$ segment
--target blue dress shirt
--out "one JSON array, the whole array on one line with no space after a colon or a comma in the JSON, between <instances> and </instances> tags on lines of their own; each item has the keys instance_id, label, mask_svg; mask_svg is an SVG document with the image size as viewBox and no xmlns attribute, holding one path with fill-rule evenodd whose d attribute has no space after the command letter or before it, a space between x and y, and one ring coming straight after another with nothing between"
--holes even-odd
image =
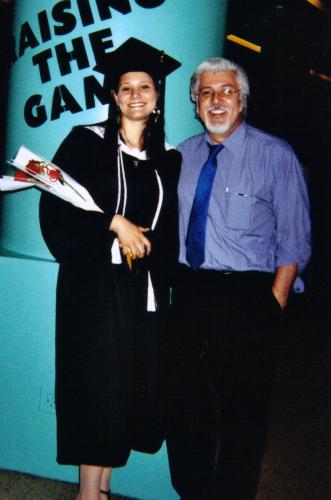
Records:
<instances>
[{"instance_id":1,"label":"blue dress shirt","mask_svg":"<svg viewBox=\"0 0 331 500\"><path fill-rule=\"evenodd\" d=\"M210 199L206 232L205 260L201 267L205 269L247 271L252 270L274 273L277 267L297 263L301 272L310 257L310 220L308 194L301 166L291 147L284 141L254 128L243 122L235 132L223 142L224 148L217 157L217 168ZM183 157L182 169L178 188L179 200L180 262L187 265L185 241L191 208L200 171L208 156L209 133L203 133L188 139L179 145L178 149Z\"/></svg>"}]
</instances>

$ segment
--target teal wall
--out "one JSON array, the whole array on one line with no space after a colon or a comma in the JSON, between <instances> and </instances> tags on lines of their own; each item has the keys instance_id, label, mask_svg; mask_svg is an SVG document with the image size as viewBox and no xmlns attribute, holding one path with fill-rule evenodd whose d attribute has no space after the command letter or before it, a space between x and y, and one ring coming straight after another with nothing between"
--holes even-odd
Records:
<instances>
[{"instance_id":1,"label":"teal wall","mask_svg":"<svg viewBox=\"0 0 331 500\"><path fill-rule=\"evenodd\" d=\"M162 49L183 63L182 67L168 78L166 100L166 129L168 142L175 144L202 129L194 117L194 108L189 99L189 79L194 69L201 60L221 53L223 40L226 2L219 0L165 0L153 8L146 8L147 2L125 1L132 11L125 15L111 8L112 19L100 21L95 0L88 1L95 23L83 27L76 2L72 0L67 11L76 21L76 28L67 35L55 35L53 26L61 24L52 20L52 8L64 2L53 0L17 0L14 25L17 54L19 47L19 36L27 21L36 40L26 33L22 39L25 51L12 66L10 90L7 146L6 157L11 158L22 143L45 158L51 158L59 144L74 124L100 121L107 115L107 108L97 103L96 108L73 114L68 111L63 112L58 120L49 120L55 86L65 85L84 109L83 78L93 74L94 59L88 37L89 33L111 27L114 48L132 35ZM38 219L39 194L35 189L22 192L2 194L2 224L0 230L0 276L1 288L0 313L0 467L74 482L78 480L76 467L57 466L55 459L55 421L53 388L54 380L54 336L55 292L57 269L41 237ZM140 498L169 500L177 498L170 483L165 447L157 455L132 454L127 466L114 472L111 486L115 492ZM48 61L52 80L41 84L38 67L32 64L32 56L50 48L53 54L55 45L63 42L70 50L72 38L83 37L90 67L78 71L76 63L72 63L72 73L61 77L55 56ZM26 123L23 110L26 102L32 94L40 94L48 117L43 125L33 128ZM49 20L51 40L42 43L37 14L43 11Z\"/></svg>"}]
</instances>

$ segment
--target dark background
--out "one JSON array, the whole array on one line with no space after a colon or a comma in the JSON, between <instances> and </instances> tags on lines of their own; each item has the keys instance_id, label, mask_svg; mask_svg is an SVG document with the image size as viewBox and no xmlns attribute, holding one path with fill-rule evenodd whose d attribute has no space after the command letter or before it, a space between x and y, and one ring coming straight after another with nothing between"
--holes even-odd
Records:
<instances>
[{"instance_id":1,"label":"dark background","mask_svg":"<svg viewBox=\"0 0 331 500\"><path fill-rule=\"evenodd\" d=\"M13 4L12 0L0 0L0 66L1 70L0 77L0 110L1 108L0 117L0 160L3 161L4 146L6 127L6 113L7 107L8 85L9 70L11 62L10 53L11 35Z\"/></svg>"},{"instance_id":2,"label":"dark background","mask_svg":"<svg viewBox=\"0 0 331 500\"><path fill-rule=\"evenodd\" d=\"M331 146L330 108L331 100L331 45L330 0L320 0L322 10L304 0L265 1L229 0L226 33L235 35L262 47L260 54L229 41L225 42L224 56L241 64L247 70L251 86L251 97L248 104L248 123L286 139L294 148L305 169L310 195L312 218L312 257L303 275L306 286L306 293L292 295L289 305L270 422L268 444L258 496L258 500L325 500L331 498L331 441L330 437L331 393L330 292L331 256L330 188Z\"/></svg>"},{"instance_id":3,"label":"dark background","mask_svg":"<svg viewBox=\"0 0 331 500\"><path fill-rule=\"evenodd\" d=\"M252 125L284 138L293 146L303 165L306 173L310 192L313 222L313 255L305 275L308 287L326 306L325 301L330 290L330 268L331 256L330 233L330 202L331 132L330 121L331 87L331 45L330 0L323 0L324 12L304 0L267 1L229 0L228 5L227 34L234 34L262 47L260 54L229 41L225 43L225 57L232 59L242 65L248 73L251 86L251 96L248 108L248 120ZM317 74L325 75L322 80Z\"/></svg>"}]
</instances>

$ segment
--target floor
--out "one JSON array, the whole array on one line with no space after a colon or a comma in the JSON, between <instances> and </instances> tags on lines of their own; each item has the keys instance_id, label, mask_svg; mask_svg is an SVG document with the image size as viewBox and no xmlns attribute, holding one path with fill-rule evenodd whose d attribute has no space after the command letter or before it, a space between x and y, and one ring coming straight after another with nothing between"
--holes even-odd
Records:
<instances>
[{"instance_id":1,"label":"floor","mask_svg":"<svg viewBox=\"0 0 331 500\"><path fill-rule=\"evenodd\" d=\"M313 302L308 297L300 298L294 306L294 313L289 320L289 327L282 348L269 429L268 446L263 468L257 500L331 500L331 442L330 437L331 397L331 346L329 330L330 320L330 295L321 293Z\"/></svg>"},{"instance_id":2,"label":"floor","mask_svg":"<svg viewBox=\"0 0 331 500\"><path fill-rule=\"evenodd\" d=\"M73 500L77 492L77 485L69 483L36 477L26 474L22 474L17 472L0 470L0 500ZM127 497L116 495L112 495L112 500L129 500Z\"/></svg>"},{"instance_id":3,"label":"floor","mask_svg":"<svg viewBox=\"0 0 331 500\"><path fill-rule=\"evenodd\" d=\"M307 303L294 304L294 314L290 319L288 331L283 342L271 416L266 457L263 464L260 485L256 500L331 500L330 419L330 390L331 386L330 341L326 333L330 309L322 295L313 308L308 304L309 297L305 299ZM13 472L0 471L0 500L72 500L76 491L76 485L43 479ZM123 500L123 497L113 496L113 500Z\"/></svg>"}]
</instances>

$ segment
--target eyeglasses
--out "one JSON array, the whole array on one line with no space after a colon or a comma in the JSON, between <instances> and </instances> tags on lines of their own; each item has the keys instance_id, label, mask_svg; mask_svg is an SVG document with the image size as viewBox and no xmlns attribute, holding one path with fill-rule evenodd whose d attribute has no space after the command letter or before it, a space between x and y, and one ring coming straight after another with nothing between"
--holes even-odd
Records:
<instances>
[{"instance_id":1,"label":"eyeglasses","mask_svg":"<svg viewBox=\"0 0 331 500\"><path fill-rule=\"evenodd\" d=\"M197 97L198 96L202 99L207 99L205 100L212 98L213 100L216 94L217 96L218 97L222 97L227 99L231 99L234 95L236 93L237 93L241 91L241 89L234 89L233 87L229 86L225 86L218 90L213 90L209 88L202 89L201 91L197 93Z\"/></svg>"}]
</instances>

